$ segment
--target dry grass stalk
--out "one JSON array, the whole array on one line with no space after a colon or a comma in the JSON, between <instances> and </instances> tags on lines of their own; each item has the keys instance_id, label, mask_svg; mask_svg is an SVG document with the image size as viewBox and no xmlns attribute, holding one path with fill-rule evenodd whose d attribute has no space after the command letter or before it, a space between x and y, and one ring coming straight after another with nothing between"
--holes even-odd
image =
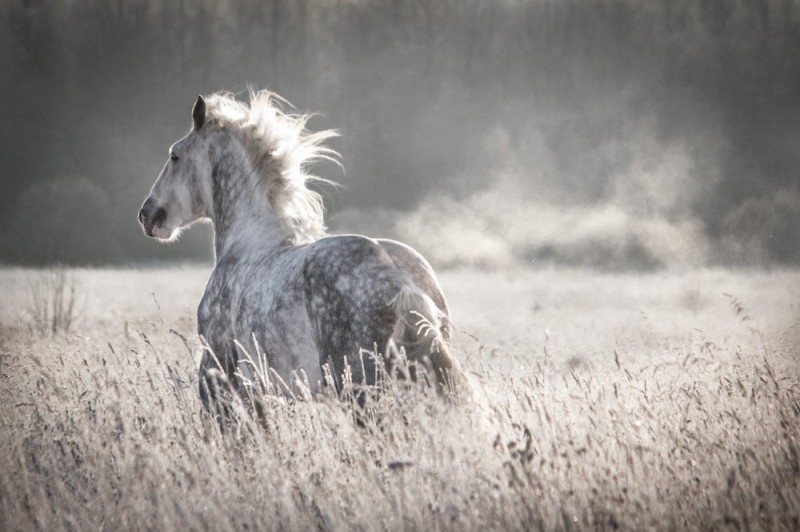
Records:
<instances>
[{"instance_id":1,"label":"dry grass stalk","mask_svg":"<svg viewBox=\"0 0 800 532\"><path fill-rule=\"evenodd\" d=\"M313 399L303 392L304 381L279 383L272 375L253 371L266 355L257 351L238 369L249 379L248 394L230 396L231 423L223 427L200 410L195 366L186 354L200 343L192 337L193 320L184 318L170 297L161 297L164 322L151 320L152 300L144 294L140 319L133 310L121 316L130 326L84 318L75 334L54 337L20 333L0 346L0 519L0 530L126 529L393 530L719 529L724 528L794 530L800 523L800 379L794 344L777 342L783 327L770 327L780 319L763 313L792 283L759 279L748 294L747 276L722 278L748 301L747 322L723 300L710 301L689 319L680 301L681 283L658 300L666 310L636 298L637 305L619 305L638 290L650 297L652 287L634 276L600 283L589 274L584 287L607 287L609 296L592 299L590 316L600 316L595 307L617 304L594 323L576 318L585 302L565 297L581 279L540 281L551 293L544 310L524 316L508 315L478 299L473 307L454 301L463 323L483 310L504 320L489 331L455 338L475 392L469 401L441 401L425 383L382 378L381 393L361 389L348 380L342 399L330 390ZM532 316L550 331L543 341L540 328L531 344L506 340L529 330ZM522 289L512 284L501 294L506 305L514 305ZM646 307L648 322L632 327L639 305ZM756 317L764 329L765 343L748 329ZM473 287L454 273L444 281ZM361 396L365 407L354 421L354 412ZM261 411L253 417L250 407L257 399ZM755 292L772 294L758 301ZM569 304L563 315L553 309ZM477 332L479 321L465 326ZM500 274L490 280L501 287ZM523 296L518 308L530 306Z\"/></svg>"},{"instance_id":2,"label":"dry grass stalk","mask_svg":"<svg viewBox=\"0 0 800 532\"><path fill-rule=\"evenodd\" d=\"M62 265L55 268L37 273L29 277L28 282L29 297L28 304L28 310L33 319L33 327L41 333L47 333L55 335L61 332L68 333L79 315L77 305L80 294L80 283L74 273L67 271Z\"/></svg>"}]
</instances>

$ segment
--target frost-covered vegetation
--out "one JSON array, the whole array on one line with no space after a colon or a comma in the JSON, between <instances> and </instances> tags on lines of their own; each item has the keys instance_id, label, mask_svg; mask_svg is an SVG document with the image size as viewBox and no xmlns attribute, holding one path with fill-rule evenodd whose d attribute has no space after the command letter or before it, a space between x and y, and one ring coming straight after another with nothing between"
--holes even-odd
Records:
<instances>
[{"instance_id":1,"label":"frost-covered vegetation","mask_svg":"<svg viewBox=\"0 0 800 532\"><path fill-rule=\"evenodd\" d=\"M194 311L208 271L197 269L73 271L84 308L68 332L40 332L28 309L30 270L2 270L0 280L4 298L0 320L0 530L175 529L421 530L438 529L648 529L703 528L796 529L800 524L800 276L795 272L750 273L715 270L662 274L605 274L580 270L447 271L441 276L457 322L454 350L470 377L473 397L450 405L421 388L388 387L359 428L349 402L323 395L315 400L276 398L269 402L263 425L246 417L224 434L202 415L196 389Z\"/></svg>"}]
</instances>

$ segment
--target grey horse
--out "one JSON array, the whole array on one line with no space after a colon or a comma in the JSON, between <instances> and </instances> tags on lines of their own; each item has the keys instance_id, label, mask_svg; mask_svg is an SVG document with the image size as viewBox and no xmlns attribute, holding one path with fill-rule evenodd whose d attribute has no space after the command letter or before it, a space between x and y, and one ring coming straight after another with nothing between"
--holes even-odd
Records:
<instances>
[{"instance_id":1,"label":"grey horse","mask_svg":"<svg viewBox=\"0 0 800 532\"><path fill-rule=\"evenodd\" d=\"M309 163L321 159L335 159L337 154L323 145L336 131L309 132L305 127L310 115L285 113L285 101L267 91L251 92L249 105L224 92L197 98L192 110L193 129L170 147L169 158L137 215L146 235L164 241L174 241L184 228L201 219L213 222L216 264L198 309L198 332L207 345L199 369L200 395L207 409L222 392L221 382L238 391L256 375L272 376L289 389L302 381L314 392L331 378L339 391L347 378L358 384L375 385L380 365L392 366L388 353L404 353L414 371L407 375L414 380L422 367L439 391L449 391L464 376L448 348L451 333L448 306L431 266L418 252L400 242L355 235L328 236L325 229L321 196L306 185L319 178L308 174Z\"/></svg>"}]
</instances>

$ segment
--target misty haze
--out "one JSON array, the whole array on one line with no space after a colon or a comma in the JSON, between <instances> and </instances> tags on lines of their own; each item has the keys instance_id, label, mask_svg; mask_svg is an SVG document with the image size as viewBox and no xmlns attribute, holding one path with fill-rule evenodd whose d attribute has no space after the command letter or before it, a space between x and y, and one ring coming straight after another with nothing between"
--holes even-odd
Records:
<instances>
[{"instance_id":1,"label":"misty haze","mask_svg":"<svg viewBox=\"0 0 800 532\"><path fill-rule=\"evenodd\" d=\"M7 0L0 2L0 318L0 529L424 530L800 529L800 1L791 0ZM268 90L286 99L289 113L310 114L309 133L337 130L323 145L339 155L312 163L310 188L322 195L328 232L394 239L414 247L431 263L452 315L450 351L465 375L469 394L444 402L425 384L387 380L365 404L357 386L317 390L290 382L252 411L239 399L229 426L212 420L198 395L200 359L211 350L198 332L198 307L215 263L213 224L194 224L168 245L145 236L140 208L170 156L170 146L197 125L192 104L222 91L248 104L251 90Z\"/></svg>"},{"instance_id":2,"label":"misty haze","mask_svg":"<svg viewBox=\"0 0 800 532\"><path fill-rule=\"evenodd\" d=\"M328 164L315 170L344 188L325 191L331 229L341 232L371 230L406 239L430 254L435 265L477 264L491 266L530 261L614 269L655 269L685 265L778 266L800 262L800 66L797 4L791 0L638 2L632 1L414 2L169 2L123 0L78 2L8 2L0 9L3 117L0 129L2 260L12 264L113 264L210 259L210 229L193 229L178 246L163 248L142 238L134 215L165 160L168 145L188 130L188 114L196 94L228 89L243 95L248 84L278 92L301 110L319 113L311 129L339 128L342 137L332 146L341 153L345 171Z\"/></svg>"}]
</instances>

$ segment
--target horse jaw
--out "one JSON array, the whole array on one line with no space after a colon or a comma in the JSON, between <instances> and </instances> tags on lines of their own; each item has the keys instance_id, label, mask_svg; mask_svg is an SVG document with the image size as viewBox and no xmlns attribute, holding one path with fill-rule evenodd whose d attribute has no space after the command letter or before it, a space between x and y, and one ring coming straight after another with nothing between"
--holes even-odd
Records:
<instances>
[{"instance_id":1,"label":"horse jaw","mask_svg":"<svg viewBox=\"0 0 800 532\"><path fill-rule=\"evenodd\" d=\"M174 242L178 240L186 229L198 223L214 223L207 217L200 217L177 227L171 229L166 227L153 228L149 236L155 239L159 242L166 245Z\"/></svg>"},{"instance_id":2,"label":"horse jaw","mask_svg":"<svg viewBox=\"0 0 800 532\"><path fill-rule=\"evenodd\" d=\"M181 235L183 231L183 227L168 229L170 228L157 227L159 228L153 228L150 235L148 235L160 242L160 243L167 244L177 241Z\"/></svg>"}]
</instances>

